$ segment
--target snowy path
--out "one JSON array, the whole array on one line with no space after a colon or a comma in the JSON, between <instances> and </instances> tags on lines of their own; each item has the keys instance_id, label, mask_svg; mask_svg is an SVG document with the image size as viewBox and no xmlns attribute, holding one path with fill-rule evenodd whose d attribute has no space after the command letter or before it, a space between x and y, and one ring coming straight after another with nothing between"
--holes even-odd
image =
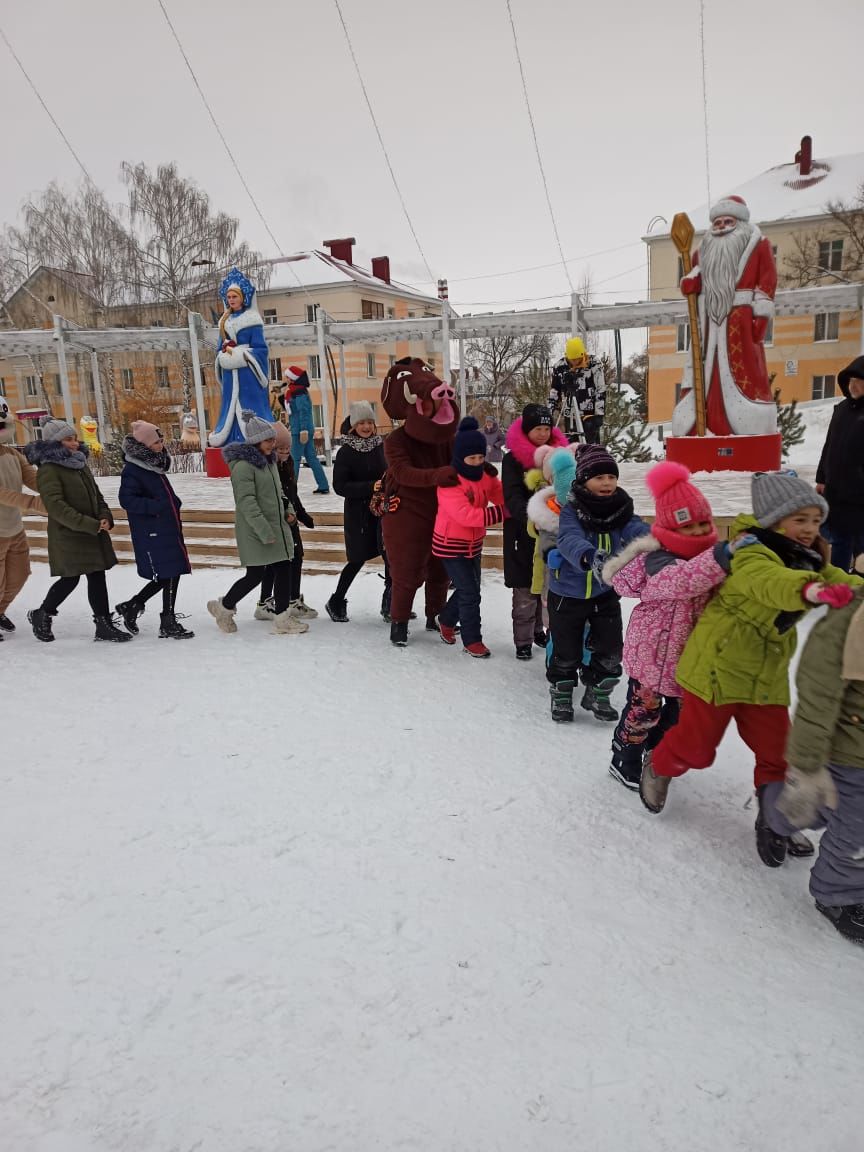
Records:
<instances>
[{"instance_id":1,"label":"snowy path","mask_svg":"<svg viewBox=\"0 0 864 1152\"><path fill-rule=\"evenodd\" d=\"M725 1152L815 1147L847 1152L860 1148L861 955L812 910L804 861L770 872L754 854L747 756L733 735L719 767L673 786L666 814L656 819L606 774L610 730L582 714L572 727L550 723L541 660L517 665L509 643L509 596L494 578L485 585L484 616L493 660L474 662L420 630L407 651L392 650L375 610L382 585L373 575L360 576L352 592L350 626L319 619L304 638L275 638L245 610L237 637L219 635L202 604L228 583L225 573L201 570L181 586L180 601L199 637L182 645L156 640L151 609L139 638L124 647L93 644L82 589L55 623L56 643L41 647L23 628L0 648L4 712L0 862L3 1045L0 1066L0 1146L13 1152ZM41 565L12 613L21 625L49 579ZM317 576L304 581L307 601L320 607L333 581ZM115 601L138 585L126 567L109 575Z\"/></svg>"}]
</instances>

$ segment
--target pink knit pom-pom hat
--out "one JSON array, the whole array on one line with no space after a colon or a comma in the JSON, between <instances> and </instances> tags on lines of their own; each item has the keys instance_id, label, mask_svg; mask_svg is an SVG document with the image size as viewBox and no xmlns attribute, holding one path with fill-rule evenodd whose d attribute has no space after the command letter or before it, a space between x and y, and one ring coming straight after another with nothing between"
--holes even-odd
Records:
<instances>
[{"instance_id":1,"label":"pink knit pom-pom hat","mask_svg":"<svg viewBox=\"0 0 864 1152\"><path fill-rule=\"evenodd\" d=\"M664 461L656 465L646 473L645 482L655 501L655 524L660 528L674 531L681 527L695 522L713 521L713 515L709 502L702 492L690 482L691 474L684 465L671 461Z\"/></svg>"}]
</instances>

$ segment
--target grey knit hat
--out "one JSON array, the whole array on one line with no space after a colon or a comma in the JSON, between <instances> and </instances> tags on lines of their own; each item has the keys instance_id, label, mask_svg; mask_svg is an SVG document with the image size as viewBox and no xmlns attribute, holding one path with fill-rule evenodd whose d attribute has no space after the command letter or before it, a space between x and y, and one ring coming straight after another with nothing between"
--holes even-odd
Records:
<instances>
[{"instance_id":1,"label":"grey knit hat","mask_svg":"<svg viewBox=\"0 0 864 1152\"><path fill-rule=\"evenodd\" d=\"M369 421L376 422L375 414L370 403L366 401L357 401L350 404L349 413L349 422L352 429L359 423L365 421Z\"/></svg>"},{"instance_id":2,"label":"grey knit hat","mask_svg":"<svg viewBox=\"0 0 864 1152\"><path fill-rule=\"evenodd\" d=\"M54 441L58 442L73 437L77 438L77 433L74 427L64 420L58 418L48 417L43 417L40 423L43 441Z\"/></svg>"},{"instance_id":3,"label":"grey knit hat","mask_svg":"<svg viewBox=\"0 0 864 1152\"><path fill-rule=\"evenodd\" d=\"M751 496L754 515L761 527L769 528L779 523L782 519L803 508L816 507L821 511L823 523L828 515L828 504L813 487L791 471L754 473L751 486Z\"/></svg>"},{"instance_id":4,"label":"grey knit hat","mask_svg":"<svg viewBox=\"0 0 864 1152\"><path fill-rule=\"evenodd\" d=\"M269 439L276 439L276 432L273 424L256 415L252 410L243 410L241 416L246 442L250 444L258 444Z\"/></svg>"}]
</instances>

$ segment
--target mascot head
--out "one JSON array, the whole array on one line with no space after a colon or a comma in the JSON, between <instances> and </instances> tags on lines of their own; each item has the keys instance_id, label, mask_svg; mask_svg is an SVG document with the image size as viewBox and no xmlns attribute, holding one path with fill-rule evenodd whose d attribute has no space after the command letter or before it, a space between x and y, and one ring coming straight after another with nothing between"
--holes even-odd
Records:
<instances>
[{"instance_id":1,"label":"mascot head","mask_svg":"<svg viewBox=\"0 0 864 1152\"><path fill-rule=\"evenodd\" d=\"M406 433L413 438L426 443L445 443L455 436L460 416L453 388L439 379L422 359L406 357L396 362L387 373L382 387L381 398L384 409L391 418L404 421Z\"/></svg>"},{"instance_id":2,"label":"mascot head","mask_svg":"<svg viewBox=\"0 0 864 1152\"><path fill-rule=\"evenodd\" d=\"M14 428L9 407L5 398L0 392L0 444L6 444L12 442L14 435Z\"/></svg>"}]
</instances>

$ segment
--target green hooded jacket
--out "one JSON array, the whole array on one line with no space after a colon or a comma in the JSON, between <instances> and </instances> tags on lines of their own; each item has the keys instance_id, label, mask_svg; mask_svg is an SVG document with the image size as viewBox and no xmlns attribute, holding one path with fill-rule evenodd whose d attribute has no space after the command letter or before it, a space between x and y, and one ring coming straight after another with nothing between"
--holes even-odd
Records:
<instances>
[{"instance_id":1,"label":"green hooded jacket","mask_svg":"<svg viewBox=\"0 0 864 1152\"><path fill-rule=\"evenodd\" d=\"M281 481L275 464L261 453L257 447L245 443L229 444L222 452L228 464L235 501L235 532L240 562L245 567L265 566L293 558L294 548L291 531L285 520L286 512L293 512L293 507L284 505Z\"/></svg>"},{"instance_id":2,"label":"green hooded jacket","mask_svg":"<svg viewBox=\"0 0 864 1152\"><path fill-rule=\"evenodd\" d=\"M731 572L702 612L679 660L676 676L679 686L706 701L719 705L738 703L788 706L790 702L789 666L796 647L796 628L779 631L776 624L779 613L800 613L808 608L802 596L805 585L814 581L861 585L863 580L828 564L817 573L787 568L778 555L760 542L736 550L731 562ZM759 526L753 515L740 515L729 530L732 539Z\"/></svg>"},{"instance_id":3,"label":"green hooded jacket","mask_svg":"<svg viewBox=\"0 0 864 1152\"><path fill-rule=\"evenodd\" d=\"M858 668L846 670L857 677L864 668L864 591L859 589L854 600L845 608L831 611L815 624L802 652L796 678L798 701L794 720L787 745L787 761L805 773L814 773L827 763L864 768L864 679L843 679L844 651L850 641L856 647Z\"/></svg>"}]
</instances>

